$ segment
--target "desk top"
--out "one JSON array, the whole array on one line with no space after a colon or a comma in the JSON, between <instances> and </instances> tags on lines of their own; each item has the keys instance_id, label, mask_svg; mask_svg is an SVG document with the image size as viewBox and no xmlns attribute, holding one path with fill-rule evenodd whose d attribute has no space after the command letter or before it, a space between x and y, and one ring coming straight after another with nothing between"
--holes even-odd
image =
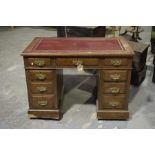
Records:
<instances>
[{"instance_id":1,"label":"desk top","mask_svg":"<svg viewBox=\"0 0 155 155\"><path fill-rule=\"evenodd\" d=\"M63 38L41 37L43 38L37 37L32 41L24 51L22 54L22 55L27 56L90 56L119 55L133 55L132 49L131 48L127 41L122 37L112 38Z\"/></svg>"}]
</instances>

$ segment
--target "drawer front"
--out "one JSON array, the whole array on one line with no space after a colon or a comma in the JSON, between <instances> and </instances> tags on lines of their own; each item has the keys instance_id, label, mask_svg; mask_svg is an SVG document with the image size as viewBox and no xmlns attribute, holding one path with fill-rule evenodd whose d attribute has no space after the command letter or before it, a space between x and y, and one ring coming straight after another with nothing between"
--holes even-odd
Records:
<instances>
[{"instance_id":1,"label":"drawer front","mask_svg":"<svg viewBox=\"0 0 155 155\"><path fill-rule=\"evenodd\" d=\"M105 58L103 61L104 66L115 67L128 66L130 64L130 60L126 58Z\"/></svg>"},{"instance_id":2,"label":"drawer front","mask_svg":"<svg viewBox=\"0 0 155 155\"><path fill-rule=\"evenodd\" d=\"M52 70L47 71L49 70L30 70L28 71L27 71L29 75L30 80L33 81L47 82L50 81L51 82L54 78L54 74L55 76L54 72L56 71Z\"/></svg>"},{"instance_id":3,"label":"drawer front","mask_svg":"<svg viewBox=\"0 0 155 155\"><path fill-rule=\"evenodd\" d=\"M31 83L31 92L34 94L54 94L55 90L55 84L51 82L47 83Z\"/></svg>"},{"instance_id":4,"label":"drawer front","mask_svg":"<svg viewBox=\"0 0 155 155\"><path fill-rule=\"evenodd\" d=\"M57 58L56 60L56 64L59 66L72 66L73 67L78 65L79 64L86 66L97 66L99 64L98 59L94 58Z\"/></svg>"},{"instance_id":5,"label":"drawer front","mask_svg":"<svg viewBox=\"0 0 155 155\"><path fill-rule=\"evenodd\" d=\"M107 70L103 71L103 80L106 81L127 81L128 73L128 71L122 70L124 71L120 70L122 71L114 70Z\"/></svg>"},{"instance_id":6,"label":"drawer front","mask_svg":"<svg viewBox=\"0 0 155 155\"><path fill-rule=\"evenodd\" d=\"M101 109L126 109L127 108L126 97L125 95L116 95L118 96L114 95L102 95L101 104Z\"/></svg>"},{"instance_id":7,"label":"drawer front","mask_svg":"<svg viewBox=\"0 0 155 155\"><path fill-rule=\"evenodd\" d=\"M24 59L25 63L25 66L28 67L35 67L40 68L49 67L53 65L54 64L54 60L49 58L26 58Z\"/></svg>"},{"instance_id":8,"label":"drawer front","mask_svg":"<svg viewBox=\"0 0 155 155\"><path fill-rule=\"evenodd\" d=\"M32 99L30 103L30 108L33 109L56 109L57 108L56 103L56 99L55 95L43 95L41 96L32 96Z\"/></svg>"},{"instance_id":9,"label":"drawer front","mask_svg":"<svg viewBox=\"0 0 155 155\"><path fill-rule=\"evenodd\" d=\"M110 82L112 83L104 82L103 84L103 88L102 89L103 93L110 94L115 94L126 93L126 88L127 90L126 86L126 83L116 83Z\"/></svg>"}]
</instances>

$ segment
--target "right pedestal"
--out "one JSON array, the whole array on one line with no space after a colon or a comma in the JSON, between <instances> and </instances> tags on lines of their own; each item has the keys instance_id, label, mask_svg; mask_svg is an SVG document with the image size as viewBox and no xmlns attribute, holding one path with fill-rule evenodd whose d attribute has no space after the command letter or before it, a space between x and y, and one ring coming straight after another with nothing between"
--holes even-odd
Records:
<instances>
[{"instance_id":1,"label":"right pedestal","mask_svg":"<svg viewBox=\"0 0 155 155\"><path fill-rule=\"evenodd\" d=\"M127 119L129 118L128 105L128 98L129 94L130 82L131 69L103 69L105 70L100 70L98 73L98 92L97 111L97 115L98 119Z\"/></svg>"}]
</instances>

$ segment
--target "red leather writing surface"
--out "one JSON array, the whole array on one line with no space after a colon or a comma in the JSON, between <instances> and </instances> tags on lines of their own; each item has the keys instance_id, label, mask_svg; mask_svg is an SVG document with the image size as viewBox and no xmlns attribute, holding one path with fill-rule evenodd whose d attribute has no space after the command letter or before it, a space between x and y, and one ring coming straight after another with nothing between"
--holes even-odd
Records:
<instances>
[{"instance_id":1,"label":"red leather writing surface","mask_svg":"<svg viewBox=\"0 0 155 155\"><path fill-rule=\"evenodd\" d=\"M112 50L116 51L119 50L123 50L121 45L119 41L116 39L103 40L97 39L92 40L86 39L82 40L76 39L62 39L58 38L60 39L42 39L37 46L34 47L35 50L54 50L59 51L63 50L67 51L75 51L77 52L79 50Z\"/></svg>"}]
</instances>

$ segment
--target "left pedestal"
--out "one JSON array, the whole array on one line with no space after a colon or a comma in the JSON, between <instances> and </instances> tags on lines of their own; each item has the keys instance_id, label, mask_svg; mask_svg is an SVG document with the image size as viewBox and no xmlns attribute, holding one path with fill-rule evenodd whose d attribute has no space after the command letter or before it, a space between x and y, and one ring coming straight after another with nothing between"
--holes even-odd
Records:
<instances>
[{"instance_id":1,"label":"left pedestal","mask_svg":"<svg viewBox=\"0 0 155 155\"><path fill-rule=\"evenodd\" d=\"M46 67L46 63L45 59L41 58L43 59L31 59L27 58L28 59L25 59L26 78L27 84L28 93L29 107L28 114L29 118L41 118L56 119L60 119L60 102L61 96L60 91L61 93L63 83L62 76L62 70L51 69ZM38 62L37 64L35 60L39 61ZM42 65L39 62L43 62ZM35 63L35 67L34 65Z\"/></svg>"}]
</instances>

